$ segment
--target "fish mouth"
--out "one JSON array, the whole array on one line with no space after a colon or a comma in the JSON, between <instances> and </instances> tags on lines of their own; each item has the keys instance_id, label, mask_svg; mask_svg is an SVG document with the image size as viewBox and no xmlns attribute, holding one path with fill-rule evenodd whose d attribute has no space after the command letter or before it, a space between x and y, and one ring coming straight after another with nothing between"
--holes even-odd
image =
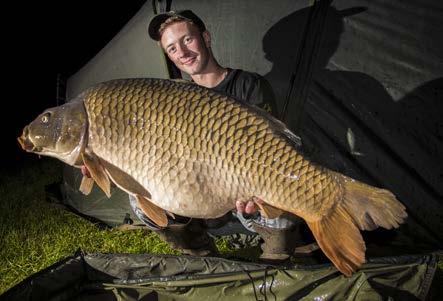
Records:
<instances>
[{"instance_id":1,"label":"fish mouth","mask_svg":"<svg viewBox=\"0 0 443 301\"><path fill-rule=\"evenodd\" d=\"M43 149L40 147L35 146L28 137L28 133L29 133L28 127L25 127L21 136L17 138L18 141L22 149L28 152L39 152Z\"/></svg>"}]
</instances>

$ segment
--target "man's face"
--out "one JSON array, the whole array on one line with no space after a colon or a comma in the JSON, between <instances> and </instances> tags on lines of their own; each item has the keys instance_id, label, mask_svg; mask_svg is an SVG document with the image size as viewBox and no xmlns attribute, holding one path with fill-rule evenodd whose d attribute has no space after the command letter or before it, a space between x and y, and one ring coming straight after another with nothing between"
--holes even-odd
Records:
<instances>
[{"instance_id":1,"label":"man's face","mask_svg":"<svg viewBox=\"0 0 443 301\"><path fill-rule=\"evenodd\" d=\"M209 62L210 54L208 47L209 45L209 36L206 31L203 36L195 25L182 21L184 22L175 22L165 28L160 40L161 45L169 57L178 68L190 75L194 75L203 73ZM206 40L202 37L205 36Z\"/></svg>"}]
</instances>

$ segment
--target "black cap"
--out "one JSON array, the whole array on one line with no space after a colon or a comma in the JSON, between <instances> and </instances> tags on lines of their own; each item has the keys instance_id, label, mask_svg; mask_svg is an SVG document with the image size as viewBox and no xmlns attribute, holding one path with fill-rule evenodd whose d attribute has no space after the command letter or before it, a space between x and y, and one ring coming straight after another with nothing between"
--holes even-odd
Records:
<instances>
[{"instance_id":1,"label":"black cap","mask_svg":"<svg viewBox=\"0 0 443 301\"><path fill-rule=\"evenodd\" d=\"M160 37L159 30L161 25L168 19L172 17L176 16L193 23L199 28L201 32L205 32L206 28L202 20L195 14L190 10L183 10L181 11L171 11L164 13L156 15L151 21L148 28L149 36L154 40L159 41Z\"/></svg>"}]
</instances>

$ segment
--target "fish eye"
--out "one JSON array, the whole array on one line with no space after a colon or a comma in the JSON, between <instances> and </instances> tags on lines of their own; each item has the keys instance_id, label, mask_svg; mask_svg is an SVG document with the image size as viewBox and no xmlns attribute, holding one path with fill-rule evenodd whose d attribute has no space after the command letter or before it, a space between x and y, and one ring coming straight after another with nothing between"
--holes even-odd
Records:
<instances>
[{"instance_id":1,"label":"fish eye","mask_svg":"<svg viewBox=\"0 0 443 301\"><path fill-rule=\"evenodd\" d=\"M45 123L49 122L49 119L51 114L49 112L45 113L41 118L41 122L43 123Z\"/></svg>"}]
</instances>

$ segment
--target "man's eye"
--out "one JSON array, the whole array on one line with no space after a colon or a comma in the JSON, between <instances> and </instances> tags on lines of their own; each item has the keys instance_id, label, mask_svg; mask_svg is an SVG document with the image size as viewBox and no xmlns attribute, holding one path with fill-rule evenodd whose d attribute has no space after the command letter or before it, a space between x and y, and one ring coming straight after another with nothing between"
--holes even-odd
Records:
<instances>
[{"instance_id":1,"label":"man's eye","mask_svg":"<svg viewBox=\"0 0 443 301\"><path fill-rule=\"evenodd\" d=\"M190 37L186 37L184 40L185 43L188 44L191 42L192 42L192 38Z\"/></svg>"},{"instance_id":2,"label":"man's eye","mask_svg":"<svg viewBox=\"0 0 443 301\"><path fill-rule=\"evenodd\" d=\"M168 49L168 53L173 54L176 50L176 48L174 47L172 47Z\"/></svg>"}]
</instances>

